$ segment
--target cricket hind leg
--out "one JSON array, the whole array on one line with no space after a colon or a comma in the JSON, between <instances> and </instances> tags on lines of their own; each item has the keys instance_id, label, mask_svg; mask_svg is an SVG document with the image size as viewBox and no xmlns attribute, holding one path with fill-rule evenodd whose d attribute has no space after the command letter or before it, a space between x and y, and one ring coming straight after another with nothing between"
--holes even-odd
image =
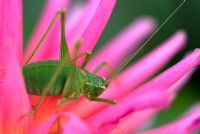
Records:
<instances>
[{"instance_id":1,"label":"cricket hind leg","mask_svg":"<svg viewBox=\"0 0 200 134\"><path fill-rule=\"evenodd\" d=\"M71 62L69 54L69 52L66 41L65 34L65 10L63 9L59 9L61 10L57 11L49 25L47 29L43 35L41 39L33 51L31 55L26 62L26 64L29 62L34 55L37 50L40 46L42 42L50 30L52 26L55 22L56 18L57 20L58 15L61 15L61 37L60 54L60 60L64 60L67 62L65 63ZM56 79L64 66L65 65L60 65L52 78L47 86L44 90L44 92L42 96L41 96L39 100L33 108L34 109L30 112L33 113L38 110L38 108L44 98L45 95L50 88L56 80ZM65 100L66 101L69 99Z\"/></svg>"},{"instance_id":2,"label":"cricket hind leg","mask_svg":"<svg viewBox=\"0 0 200 134\"><path fill-rule=\"evenodd\" d=\"M59 15L61 15L61 40L60 55L60 59L67 60L65 61L70 61L69 51L67 45L65 37L64 22L65 24L64 16L65 18L65 10L63 9L61 9L57 11L53 17L53 18L48 26L46 30L39 41L36 46L33 50L28 58L25 63L26 64L28 64L31 60L33 56L34 56L36 52L39 48L47 35L55 22Z\"/></svg>"},{"instance_id":3,"label":"cricket hind leg","mask_svg":"<svg viewBox=\"0 0 200 134\"><path fill-rule=\"evenodd\" d=\"M108 68L109 72L113 72L113 68L112 67L108 62L104 61L100 62L97 66L97 67L91 72L95 74L99 71L105 66Z\"/></svg>"},{"instance_id":4,"label":"cricket hind leg","mask_svg":"<svg viewBox=\"0 0 200 134\"><path fill-rule=\"evenodd\" d=\"M61 60L65 60L67 64L68 60L70 63L70 60L68 48L66 43L64 27L65 19L64 21L65 14L65 10L63 9L59 9L61 10L58 10L55 14L48 27L44 34L42 36L38 43L32 52L30 56L25 63L26 64L28 64L36 52L47 35L51 28L55 22L58 16L61 15L61 39L60 54L60 58ZM43 91L42 95L36 104L33 108L31 112L29 114L35 113L37 110L47 92L56 80L56 79L64 66L64 63L63 65L61 64L58 68L54 75L53 74L52 78L44 90L44 93Z\"/></svg>"},{"instance_id":5,"label":"cricket hind leg","mask_svg":"<svg viewBox=\"0 0 200 134\"><path fill-rule=\"evenodd\" d=\"M67 62L71 62L69 51L66 40L65 31L65 18L66 14L64 10L62 9L60 10L61 20L61 38L60 53L60 58L58 59L63 60Z\"/></svg>"}]
</instances>

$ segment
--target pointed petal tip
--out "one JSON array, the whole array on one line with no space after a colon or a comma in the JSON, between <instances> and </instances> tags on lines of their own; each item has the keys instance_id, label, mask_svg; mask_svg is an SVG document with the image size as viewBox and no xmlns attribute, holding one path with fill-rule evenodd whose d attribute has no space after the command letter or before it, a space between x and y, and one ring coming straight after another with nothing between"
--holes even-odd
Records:
<instances>
[{"instance_id":1,"label":"pointed petal tip","mask_svg":"<svg viewBox=\"0 0 200 134\"><path fill-rule=\"evenodd\" d=\"M157 22L153 17L149 16L142 16L138 18L138 21L142 21L150 24L157 25Z\"/></svg>"},{"instance_id":2,"label":"pointed petal tip","mask_svg":"<svg viewBox=\"0 0 200 134\"><path fill-rule=\"evenodd\" d=\"M187 34L184 30L180 29L182 30L177 30L174 34L171 41L171 45L175 46L175 45L180 48L180 49L185 47L186 46L187 38Z\"/></svg>"},{"instance_id":3,"label":"pointed petal tip","mask_svg":"<svg viewBox=\"0 0 200 134\"><path fill-rule=\"evenodd\" d=\"M135 22L135 23L139 23L137 24L143 26L140 28L146 29L144 28L148 28L150 30L154 30L155 29L157 25L157 21L152 17L148 16L142 16L138 18L137 18Z\"/></svg>"},{"instance_id":4,"label":"pointed petal tip","mask_svg":"<svg viewBox=\"0 0 200 134\"><path fill-rule=\"evenodd\" d=\"M199 65L200 63L200 48L196 48L195 50L194 48L193 54L195 55L194 58L196 61L197 59L197 65Z\"/></svg>"},{"instance_id":5,"label":"pointed petal tip","mask_svg":"<svg viewBox=\"0 0 200 134\"><path fill-rule=\"evenodd\" d=\"M184 114L178 119L165 125L161 126L160 127L145 131L140 133L141 134L155 134L159 133L166 134L173 133L175 132L181 134L188 134L197 132L200 127L200 104L196 104L191 108ZM176 129L179 128L181 129Z\"/></svg>"},{"instance_id":6,"label":"pointed petal tip","mask_svg":"<svg viewBox=\"0 0 200 134\"><path fill-rule=\"evenodd\" d=\"M200 48L197 48L193 51L200 54Z\"/></svg>"},{"instance_id":7,"label":"pointed petal tip","mask_svg":"<svg viewBox=\"0 0 200 134\"><path fill-rule=\"evenodd\" d=\"M75 37L74 39L81 37L83 38L83 42L82 46L85 46L80 48L80 52L86 50L92 50L92 49L96 43L104 29L111 15L116 2L116 0L98 0L94 5L87 9L88 12L85 14L84 15L85 20L81 20L81 25L77 26L74 30L77 34L73 37ZM92 14L87 13L92 11L91 10L91 9L95 8L94 9ZM72 41L69 42L73 42L73 39Z\"/></svg>"},{"instance_id":8,"label":"pointed petal tip","mask_svg":"<svg viewBox=\"0 0 200 134\"><path fill-rule=\"evenodd\" d=\"M178 36L184 40L185 42L187 38L187 34L185 30L181 29L176 32Z\"/></svg>"},{"instance_id":9,"label":"pointed petal tip","mask_svg":"<svg viewBox=\"0 0 200 134\"><path fill-rule=\"evenodd\" d=\"M187 33L184 29L181 29L177 30L177 32L184 35L185 37L187 34Z\"/></svg>"}]
</instances>

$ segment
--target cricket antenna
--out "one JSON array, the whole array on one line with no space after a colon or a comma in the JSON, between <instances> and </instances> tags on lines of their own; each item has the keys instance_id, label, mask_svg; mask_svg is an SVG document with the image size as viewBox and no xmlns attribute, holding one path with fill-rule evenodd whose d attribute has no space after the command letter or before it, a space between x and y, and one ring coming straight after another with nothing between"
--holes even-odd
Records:
<instances>
[{"instance_id":1,"label":"cricket antenna","mask_svg":"<svg viewBox=\"0 0 200 134\"><path fill-rule=\"evenodd\" d=\"M166 23L167 22L172 18L175 14L182 6L185 2L187 0L183 0L171 14L167 17L155 31L155 33L154 31L151 35L143 44L135 53L127 58L127 59L120 63L120 64L113 72L110 77L107 81L109 82L123 69L124 69L125 66L139 53L144 47L145 46L146 46L149 41L155 36L158 31L160 31L160 30Z\"/></svg>"}]
</instances>

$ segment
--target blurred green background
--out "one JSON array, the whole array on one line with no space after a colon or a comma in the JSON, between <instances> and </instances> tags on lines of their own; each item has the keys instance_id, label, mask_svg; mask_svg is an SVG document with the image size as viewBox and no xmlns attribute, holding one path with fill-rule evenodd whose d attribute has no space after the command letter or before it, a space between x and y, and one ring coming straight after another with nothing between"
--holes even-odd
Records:
<instances>
[{"instance_id":1,"label":"blurred green background","mask_svg":"<svg viewBox=\"0 0 200 134\"><path fill-rule=\"evenodd\" d=\"M163 0L165 1L157 0L118 0L112 15L106 28L103 34L97 44L96 50L100 47L110 39L117 33L139 16L147 15L155 18L159 25L181 2L181 0ZM163 41L167 38L177 30L182 29L186 30L188 34L188 42L186 48L177 55L173 59L163 70L169 67L178 61L189 51L200 46L199 44L200 26L200 0L188 0L176 14L156 35L141 52L142 53L147 51L154 47ZM176 118L188 108L200 100L200 84L197 82L200 82L200 68L195 73L192 78L180 92L170 108L162 111L157 115L157 119L155 121L154 127L158 125L166 123ZM34 1L23 1L24 25L24 42L27 42L36 22L42 8L45 2L40 0L36 0ZM75 2L78 0L72 0Z\"/></svg>"}]
</instances>

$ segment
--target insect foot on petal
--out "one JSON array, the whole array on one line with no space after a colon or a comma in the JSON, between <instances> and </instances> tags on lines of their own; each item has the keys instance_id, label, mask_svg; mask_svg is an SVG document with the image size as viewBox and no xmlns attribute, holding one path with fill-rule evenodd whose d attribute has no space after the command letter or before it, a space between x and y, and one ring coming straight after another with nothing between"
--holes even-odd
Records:
<instances>
[{"instance_id":1,"label":"insect foot on petal","mask_svg":"<svg viewBox=\"0 0 200 134\"><path fill-rule=\"evenodd\" d=\"M4 76L6 72L5 68L4 67L0 65L0 83L4 81Z\"/></svg>"}]
</instances>

